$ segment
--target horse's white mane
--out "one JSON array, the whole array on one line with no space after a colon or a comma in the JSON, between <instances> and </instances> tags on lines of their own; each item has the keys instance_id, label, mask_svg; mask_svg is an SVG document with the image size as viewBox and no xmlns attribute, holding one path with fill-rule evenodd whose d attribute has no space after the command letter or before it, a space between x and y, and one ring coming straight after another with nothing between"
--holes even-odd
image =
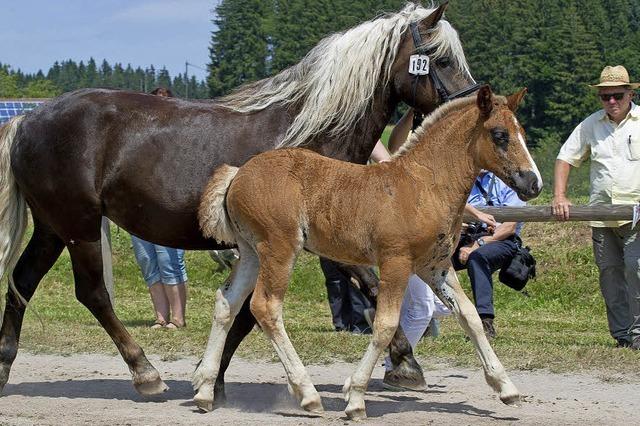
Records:
<instances>
[{"instance_id":1,"label":"horse's white mane","mask_svg":"<svg viewBox=\"0 0 640 426\"><path fill-rule=\"evenodd\" d=\"M395 59L402 36L410 24L424 19L434 12L435 8L426 8L410 3L400 12L382 16L366 22L343 33L338 33L325 38L298 63L273 77L243 86L233 93L218 100L219 105L244 114L262 110L276 103L290 104L299 103L302 107L278 147L304 145L315 135L331 127L331 136L337 136L351 128L362 116L372 101L375 90L380 81L384 86L388 83L391 67ZM433 52L431 60L450 55L460 73L469 74L468 66L457 33L447 21L441 19L438 24L430 30L430 41L424 45Z\"/></svg>"}]
</instances>

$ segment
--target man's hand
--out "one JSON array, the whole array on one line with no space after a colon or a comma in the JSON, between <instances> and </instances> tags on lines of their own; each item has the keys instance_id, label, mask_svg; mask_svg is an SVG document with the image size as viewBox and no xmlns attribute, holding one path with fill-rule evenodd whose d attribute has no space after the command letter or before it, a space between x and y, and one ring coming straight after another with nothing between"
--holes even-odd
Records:
<instances>
[{"instance_id":1,"label":"man's hand","mask_svg":"<svg viewBox=\"0 0 640 426\"><path fill-rule=\"evenodd\" d=\"M476 218L480 221L486 224L491 227L496 227L497 223L492 215L482 212L478 211Z\"/></svg>"},{"instance_id":2,"label":"man's hand","mask_svg":"<svg viewBox=\"0 0 640 426\"><path fill-rule=\"evenodd\" d=\"M461 247L459 251L459 260L462 265L466 265L468 258L472 252L476 250L479 246L477 242L474 242L472 245Z\"/></svg>"},{"instance_id":3,"label":"man's hand","mask_svg":"<svg viewBox=\"0 0 640 426\"><path fill-rule=\"evenodd\" d=\"M552 212L558 220L565 221L569 219L570 206L573 204L564 196L555 196L552 201Z\"/></svg>"}]
</instances>

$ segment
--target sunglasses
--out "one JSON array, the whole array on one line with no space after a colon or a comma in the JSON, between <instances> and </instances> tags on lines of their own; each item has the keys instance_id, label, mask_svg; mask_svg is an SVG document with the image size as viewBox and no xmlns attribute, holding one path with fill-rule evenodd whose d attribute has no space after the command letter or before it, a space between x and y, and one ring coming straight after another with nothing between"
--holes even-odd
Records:
<instances>
[{"instance_id":1,"label":"sunglasses","mask_svg":"<svg viewBox=\"0 0 640 426\"><path fill-rule=\"evenodd\" d=\"M600 94L599 96L602 101L607 102L613 97L616 101L618 101L622 100L626 93L622 92L618 92L620 93Z\"/></svg>"}]
</instances>

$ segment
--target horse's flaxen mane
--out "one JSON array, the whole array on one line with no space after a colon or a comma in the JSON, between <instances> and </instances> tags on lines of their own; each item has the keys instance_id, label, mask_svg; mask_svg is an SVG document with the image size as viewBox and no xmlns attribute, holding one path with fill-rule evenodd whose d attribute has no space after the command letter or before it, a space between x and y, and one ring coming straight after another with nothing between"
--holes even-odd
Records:
<instances>
[{"instance_id":1,"label":"horse's flaxen mane","mask_svg":"<svg viewBox=\"0 0 640 426\"><path fill-rule=\"evenodd\" d=\"M324 39L297 64L270 78L243 86L233 93L218 100L219 105L244 114L262 110L276 103L290 104L299 103L302 107L278 147L304 145L315 135L330 128L331 136L337 136L351 128L362 116L371 102L378 84L386 85L389 79L391 67L395 59L402 36L412 22L420 21L435 11L411 3L398 13L385 15L364 23L345 32L332 35ZM447 21L441 20L430 32L430 41L424 45L433 52L432 61L444 56L450 56L460 73L470 74L460 41L455 30Z\"/></svg>"},{"instance_id":2,"label":"horse's flaxen mane","mask_svg":"<svg viewBox=\"0 0 640 426\"><path fill-rule=\"evenodd\" d=\"M392 156L394 158L401 156L412 149L423 137L427 130L439 120L454 110L462 110L471 105L475 105L477 101L476 95L454 100L444 104L439 107L425 118L419 127L415 130Z\"/></svg>"}]
</instances>

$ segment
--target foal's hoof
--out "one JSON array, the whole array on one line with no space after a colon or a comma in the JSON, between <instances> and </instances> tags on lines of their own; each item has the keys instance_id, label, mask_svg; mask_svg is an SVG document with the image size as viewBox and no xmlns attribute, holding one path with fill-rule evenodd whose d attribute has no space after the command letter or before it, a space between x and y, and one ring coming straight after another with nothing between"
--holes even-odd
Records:
<instances>
[{"instance_id":1,"label":"foal's hoof","mask_svg":"<svg viewBox=\"0 0 640 426\"><path fill-rule=\"evenodd\" d=\"M511 406L519 406L521 402L521 398L520 394L516 392L517 393L508 393L500 394L500 400L505 404Z\"/></svg>"},{"instance_id":2,"label":"foal's hoof","mask_svg":"<svg viewBox=\"0 0 640 426\"><path fill-rule=\"evenodd\" d=\"M320 416L324 416L324 410L323 406L319 397L303 399L300 404L303 409L308 412L315 415Z\"/></svg>"},{"instance_id":3,"label":"foal's hoof","mask_svg":"<svg viewBox=\"0 0 640 426\"><path fill-rule=\"evenodd\" d=\"M360 407L356 408L351 408L350 410L349 405L345 411L345 412L348 418L353 421L358 421L365 420L367 417L365 409Z\"/></svg>"},{"instance_id":4,"label":"foal's hoof","mask_svg":"<svg viewBox=\"0 0 640 426\"><path fill-rule=\"evenodd\" d=\"M207 412L213 411L214 405L214 397L213 386L209 383L204 382L198 389L198 391L194 397L194 401L197 407L201 410Z\"/></svg>"}]
</instances>

